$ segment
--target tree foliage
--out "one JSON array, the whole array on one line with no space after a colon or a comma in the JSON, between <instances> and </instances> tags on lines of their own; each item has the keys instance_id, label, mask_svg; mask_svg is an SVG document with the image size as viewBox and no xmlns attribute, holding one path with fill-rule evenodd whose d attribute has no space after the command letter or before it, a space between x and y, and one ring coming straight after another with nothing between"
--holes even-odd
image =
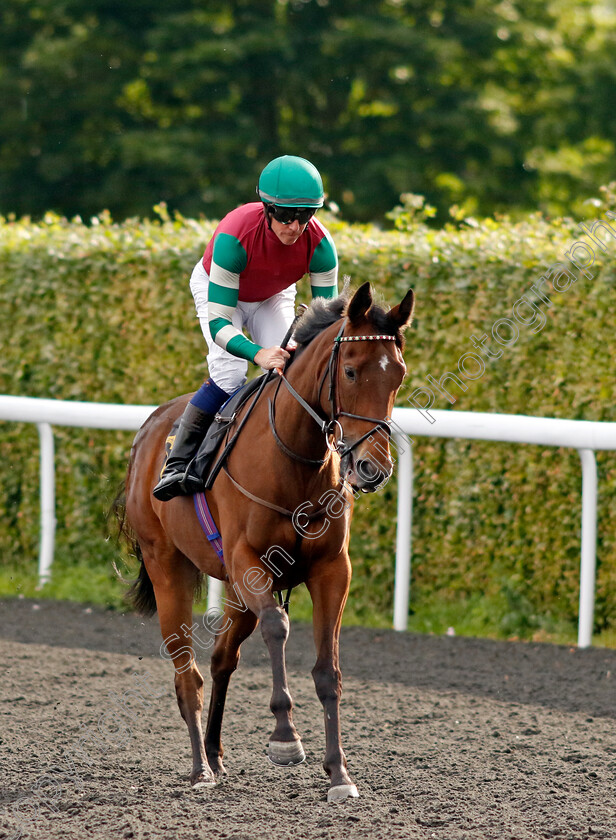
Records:
<instances>
[{"instance_id":1,"label":"tree foliage","mask_svg":"<svg viewBox=\"0 0 616 840\"><path fill-rule=\"evenodd\" d=\"M259 169L277 153L297 153L312 159L324 173L329 194L348 219L380 219L404 191L423 194L443 213L452 204L481 213L518 207L568 212L614 176L615 113L610 103L616 80L616 13L610 0L429 0L224 0L186 0L180 7L157 0L89 0L4 0L0 14L0 211L39 215L48 209L87 216L107 207L116 217L147 214L161 199L186 215L219 215L251 196Z\"/></svg>"}]
</instances>

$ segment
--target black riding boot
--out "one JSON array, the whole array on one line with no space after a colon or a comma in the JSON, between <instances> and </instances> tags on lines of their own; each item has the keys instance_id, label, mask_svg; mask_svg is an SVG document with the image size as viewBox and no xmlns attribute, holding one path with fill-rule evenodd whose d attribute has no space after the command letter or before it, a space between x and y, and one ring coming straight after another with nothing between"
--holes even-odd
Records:
<instances>
[{"instance_id":1,"label":"black riding boot","mask_svg":"<svg viewBox=\"0 0 616 840\"><path fill-rule=\"evenodd\" d=\"M161 501L166 501L180 495L191 495L203 490L203 479L191 471L192 463L206 432L214 418L189 402L182 416L166 462L161 473L161 477L152 494Z\"/></svg>"}]
</instances>

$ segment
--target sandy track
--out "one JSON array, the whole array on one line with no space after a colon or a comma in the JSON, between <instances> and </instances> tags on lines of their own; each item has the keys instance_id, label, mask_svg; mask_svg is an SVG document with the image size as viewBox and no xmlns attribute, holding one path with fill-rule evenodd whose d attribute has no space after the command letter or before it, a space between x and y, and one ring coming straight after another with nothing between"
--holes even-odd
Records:
<instances>
[{"instance_id":1,"label":"sandy track","mask_svg":"<svg viewBox=\"0 0 616 840\"><path fill-rule=\"evenodd\" d=\"M289 681L295 704L295 720L307 753L307 763L296 768L275 768L264 755L273 720L269 711L270 673L264 646L258 633L244 645L241 667L232 680L223 733L228 777L215 789L195 794L189 787L190 752L187 734L176 707L170 664L159 657L160 638L156 621L85 608L72 603L0 601L0 764L2 771L0 838L16 837L20 825L24 836L48 840L98 838L257 840L263 838L421 838L427 840L580 840L587 837L616 840L616 651L405 635L354 628L343 631L343 739L351 773L362 797L337 806L326 803L327 779L320 766L324 748L322 714L309 673L314 658L310 627L293 625L288 649Z\"/></svg>"}]
</instances>

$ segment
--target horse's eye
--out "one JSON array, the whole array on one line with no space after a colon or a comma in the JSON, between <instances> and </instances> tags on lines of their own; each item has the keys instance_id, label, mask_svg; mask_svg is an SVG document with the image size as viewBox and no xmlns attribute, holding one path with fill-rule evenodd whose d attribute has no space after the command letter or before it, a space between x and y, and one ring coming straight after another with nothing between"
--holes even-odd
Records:
<instances>
[{"instance_id":1,"label":"horse's eye","mask_svg":"<svg viewBox=\"0 0 616 840\"><path fill-rule=\"evenodd\" d=\"M345 366L344 371L346 378L350 380L351 381L355 381L356 379L356 374L355 369L349 366Z\"/></svg>"}]
</instances>

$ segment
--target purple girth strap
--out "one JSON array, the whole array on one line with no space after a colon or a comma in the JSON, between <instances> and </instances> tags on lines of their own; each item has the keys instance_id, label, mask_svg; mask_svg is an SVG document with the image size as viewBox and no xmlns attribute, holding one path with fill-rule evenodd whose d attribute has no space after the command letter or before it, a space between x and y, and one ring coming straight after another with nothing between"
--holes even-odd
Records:
<instances>
[{"instance_id":1,"label":"purple girth strap","mask_svg":"<svg viewBox=\"0 0 616 840\"><path fill-rule=\"evenodd\" d=\"M205 493L201 492L193 495L195 509L199 523L206 536L216 553L222 565L225 566L223 554L222 540L206 500Z\"/></svg>"}]
</instances>

